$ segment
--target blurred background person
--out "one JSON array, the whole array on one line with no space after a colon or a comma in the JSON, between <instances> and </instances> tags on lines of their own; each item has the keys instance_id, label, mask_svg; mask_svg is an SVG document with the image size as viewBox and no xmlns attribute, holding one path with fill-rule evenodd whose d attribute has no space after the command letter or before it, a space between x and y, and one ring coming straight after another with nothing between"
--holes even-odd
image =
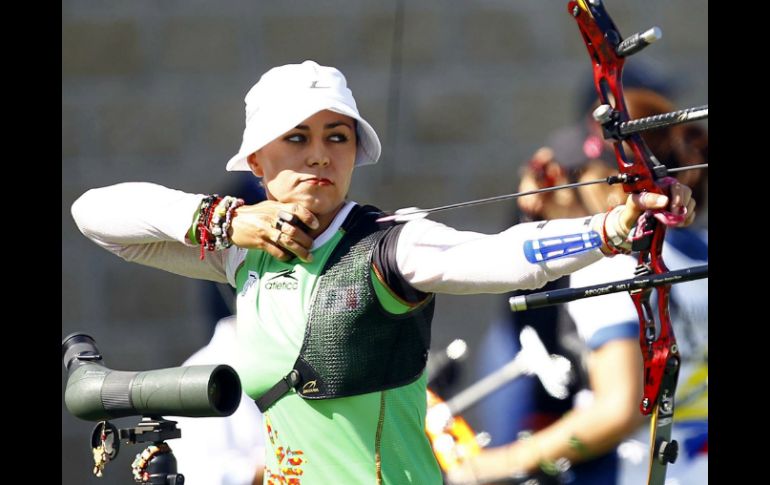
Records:
<instances>
[{"instance_id":1,"label":"blurred background person","mask_svg":"<svg viewBox=\"0 0 770 485\"><path fill-rule=\"evenodd\" d=\"M505 316L493 324L485 337L480 365L481 373L486 375L512 358L520 348L517 336L525 324L535 326L549 352L569 357L574 368L570 399L560 400L550 396L534 377L523 377L482 403L482 429L492 430L492 446L511 444L485 452L492 477L535 472L540 464L566 455L573 465L563 478L571 483L640 483L646 478L649 431L637 407L642 394L642 363L638 340L638 317L629 296L622 293L514 314L506 307ZM683 361L680 371L674 434L682 446L679 461L668 469L668 477L683 483L707 483L707 412L708 283L706 279L672 286L670 307ZM600 126L591 119L589 108L585 117L574 126L555 132L547 146L536 151L523 173L519 191L605 177L618 172L611 145L603 140ZM522 219L537 220L555 217L576 217L615 206L625 200L622 187L603 184L519 198ZM669 229L663 255L670 270L707 263L707 170L695 170L677 173L679 180L691 185L702 215L690 228ZM643 137L657 158L670 168L708 162L707 132L699 125L685 124L643 133ZM630 277L637 262L633 256L618 255L587 271L582 270L548 285L547 290L570 286L579 287ZM662 83L648 82L645 87L625 89L626 102L633 119L674 110L669 100L649 87L664 91ZM537 431L530 439L517 440L521 432Z\"/></svg>"},{"instance_id":2,"label":"blurred background person","mask_svg":"<svg viewBox=\"0 0 770 485\"><path fill-rule=\"evenodd\" d=\"M253 400L242 392L240 405L232 415L225 417L192 418L186 417L168 417L177 422L182 432L181 438L173 440L169 443L177 460L177 470L185 476L185 485L262 485L265 463L265 448L262 430L262 416ZM184 362L182 366L220 364L234 365L237 346L236 341L236 320L234 316L228 316L217 322L211 341Z\"/></svg>"}]
</instances>

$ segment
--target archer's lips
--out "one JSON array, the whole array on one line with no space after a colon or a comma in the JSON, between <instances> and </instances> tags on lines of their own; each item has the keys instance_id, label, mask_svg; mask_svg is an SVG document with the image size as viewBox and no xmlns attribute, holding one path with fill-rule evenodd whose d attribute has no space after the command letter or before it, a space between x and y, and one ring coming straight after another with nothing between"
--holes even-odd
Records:
<instances>
[{"instance_id":1,"label":"archer's lips","mask_svg":"<svg viewBox=\"0 0 770 485\"><path fill-rule=\"evenodd\" d=\"M324 178L313 178L302 181L311 185L315 185L324 186L333 185L333 182L331 180Z\"/></svg>"}]
</instances>

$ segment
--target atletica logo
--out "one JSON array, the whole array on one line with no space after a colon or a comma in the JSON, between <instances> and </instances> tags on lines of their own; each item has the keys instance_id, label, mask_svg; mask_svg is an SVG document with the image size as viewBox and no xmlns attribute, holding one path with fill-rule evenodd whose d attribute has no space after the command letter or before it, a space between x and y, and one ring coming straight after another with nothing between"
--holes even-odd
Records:
<instances>
[{"instance_id":1,"label":"atletica logo","mask_svg":"<svg viewBox=\"0 0 770 485\"><path fill-rule=\"evenodd\" d=\"M302 391L303 394L308 394L315 393L319 392L319 389L318 389L316 380L311 380L313 381L309 381L303 386Z\"/></svg>"},{"instance_id":2,"label":"atletica logo","mask_svg":"<svg viewBox=\"0 0 770 485\"><path fill-rule=\"evenodd\" d=\"M316 84L320 81L317 80L314 80L311 85L310 88L314 89L329 88L331 87L329 86L319 86Z\"/></svg>"},{"instance_id":3,"label":"atletica logo","mask_svg":"<svg viewBox=\"0 0 770 485\"><path fill-rule=\"evenodd\" d=\"M293 275L296 270L290 269L286 270L282 271L275 276L269 279L265 284L265 290L298 290L298 281Z\"/></svg>"}]
</instances>

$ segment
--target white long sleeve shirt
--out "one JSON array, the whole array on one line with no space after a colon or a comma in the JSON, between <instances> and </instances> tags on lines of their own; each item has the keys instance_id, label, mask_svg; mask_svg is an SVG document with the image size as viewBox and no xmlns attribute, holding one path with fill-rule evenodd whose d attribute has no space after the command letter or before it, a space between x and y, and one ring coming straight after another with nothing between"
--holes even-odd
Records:
<instances>
[{"instance_id":1,"label":"white long sleeve shirt","mask_svg":"<svg viewBox=\"0 0 770 485\"><path fill-rule=\"evenodd\" d=\"M450 294L502 293L519 289L532 289L602 259L602 252L596 248L555 259L534 263L528 261L523 251L524 241L588 232L595 224L592 217L518 224L497 234L460 231L434 221L423 219L406 223L399 237L396 255L397 265L405 280L419 291ZM187 238L194 215L204 195L187 193L150 183L132 182L89 190L72 205L72 214L81 232L98 245L128 261L154 267L189 277L229 283L235 287L234 272L245 257L246 250L234 246L227 250L207 253L203 261L199 260L200 248ZM349 201L325 232L315 239L314 248L336 232L354 203Z\"/></svg>"}]
</instances>

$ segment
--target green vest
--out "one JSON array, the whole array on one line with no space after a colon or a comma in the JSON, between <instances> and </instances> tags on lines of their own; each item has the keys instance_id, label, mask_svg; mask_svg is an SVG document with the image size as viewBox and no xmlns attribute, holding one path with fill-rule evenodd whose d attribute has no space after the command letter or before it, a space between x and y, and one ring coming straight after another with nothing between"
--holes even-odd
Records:
<instances>
[{"instance_id":1,"label":"green vest","mask_svg":"<svg viewBox=\"0 0 770 485\"><path fill-rule=\"evenodd\" d=\"M435 301L432 295L414 309L404 314L394 314L387 311L380 303L370 278L373 252L379 242L394 226L383 227L374 221L382 213L373 206L358 206L352 210L341 229L346 232L325 263L313 293L302 347L292 371L255 401L263 412L293 387L304 399L326 399L358 395L403 386L416 380L425 368L430 340L430 329Z\"/></svg>"}]
</instances>

